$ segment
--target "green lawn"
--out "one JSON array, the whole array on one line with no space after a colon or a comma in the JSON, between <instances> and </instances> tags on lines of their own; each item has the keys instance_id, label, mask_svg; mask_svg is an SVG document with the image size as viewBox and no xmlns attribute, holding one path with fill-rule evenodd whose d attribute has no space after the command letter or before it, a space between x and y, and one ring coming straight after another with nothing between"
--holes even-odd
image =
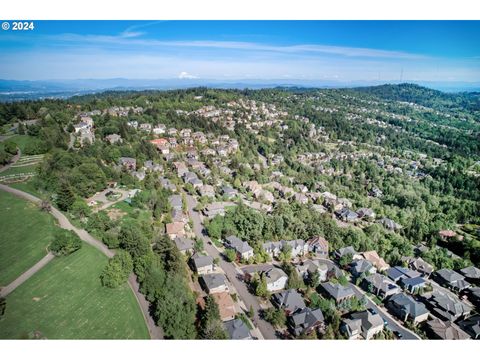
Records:
<instances>
[{"instance_id":1,"label":"green lawn","mask_svg":"<svg viewBox=\"0 0 480 360\"><path fill-rule=\"evenodd\" d=\"M35 164L33 165L20 166L16 167L11 167L1 173L0 176L4 176L8 175L24 173L36 173L36 170L38 166L38 164Z\"/></svg>"},{"instance_id":2,"label":"green lawn","mask_svg":"<svg viewBox=\"0 0 480 360\"><path fill-rule=\"evenodd\" d=\"M36 140L36 138L28 135L15 135L11 137L7 140L15 142L22 152L24 152L25 146L29 143Z\"/></svg>"},{"instance_id":3,"label":"green lawn","mask_svg":"<svg viewBox=\"0 0 480 360\"><path fill-rule=\"evenodd\" d=\"M7 185L10 187L15 188L20 190L31 194L39 198L44 199L49 198L49 195L38 190L35 187L32 179L29 180L24 182L21 182L9 184Z\"/></svg>"},{"instance_id":4,"label":"green lawn","mask_svg":"<svg viewBox=\"0 0 480 360\"><path fill-rule=\"evenodd\" d=\"M36 205L19 198L4 191L0 191L0 227L1 231L0 242L0 286L8 284L46 255L46 248L52 239L55 229L55 221L52 216L39 210Z\"/></svg>"},{"instance_id":5,"label":"green lawn","mask_svg":"<svg viewBox=\"0 0 480 360\"><path fill-rule=\"evenodd\" d=\"M127 284L118 289L110 289L102 287L99 278L100 274L107 262L107 258L97 250L84 243L80 250L66 257L56 258L7 297L7 306L4 319L0 320L0 339L15 339L26 338L33 332L39 332L41 336L50 339L149 339L149 333L139 306L133 293Z\"/></svg>"}]
</instances>

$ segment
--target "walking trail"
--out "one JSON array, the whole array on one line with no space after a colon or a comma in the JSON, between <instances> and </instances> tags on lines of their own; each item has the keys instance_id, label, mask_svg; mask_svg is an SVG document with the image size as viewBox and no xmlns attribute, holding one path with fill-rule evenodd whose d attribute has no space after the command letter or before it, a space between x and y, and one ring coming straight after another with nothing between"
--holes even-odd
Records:
<instances>
[{"instance_id":1,"label":"walking trail","mask_svg":"<svg viewBox=\"0 0 480 360\"><path fill-rule=\"evenodd\" d=\"M73 230L79 237L83 241L94 247L110 258L114 256L115 253L100 241L96 239L83 229L80 229L72 225L66 216L56 208L52 207L50 212L58 221L60 227L69 230ZM140 292L136 276L132 273L128 280L129 285L133 292L142 311L151 339L164 339L163 331L160 327L156 325L154 320L150 314L148 302ZM9 285L2 289L1 294L5 296L33 275L49 262L54 256L49 254L31 268L21 275ZM42 200L28 193L0 184L0 189L9 193L37 204L39 204Z\"/></svg>"}]
</instances>

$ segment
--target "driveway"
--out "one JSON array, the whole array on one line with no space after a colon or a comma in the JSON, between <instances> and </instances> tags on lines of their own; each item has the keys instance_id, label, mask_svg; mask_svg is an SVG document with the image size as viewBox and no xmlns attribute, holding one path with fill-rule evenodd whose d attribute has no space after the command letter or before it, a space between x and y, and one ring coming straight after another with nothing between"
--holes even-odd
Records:
<instances>
[{"instance_id":1,"label":"driveway","mask_svg":"<svg viewBox=\"0 0 480 360\"><path fill-rule=\"evenodd\" d=\"M354 284L352 284L352 288L358 299L360 299L365 296L367 303L366 305L367 309L372 309L376 311L382 318L388 322L388 327L393 331L397 331L402 334L402 339L409 340L415 340L421 338L413 332L409 330L404 327L383 308L375 304L366 294L362 289L358 287ZM335 262L329 259L325 259L321 261L328 263L332 266L340 270Z\"/></svg>"},{"instance_id":2,"label":"driveway","mask_svg":"<svg viewBox=\"0 0 480 360\"><path fill-rule=\"evenodd\" d=\"M204 234L204 228L199 213L194 210L197 203L194 197L190 195L186 195L187 204L189 215L193 223L193 229L196 236L204 240L204 248L207 253L214 258L219 258L219 265L223 270L239 297L247 307L246 311L251 307L253 308L255 313L253 321L254 323L259 329L265 339L276 339L275 330L271 324L260 318L259 313L262 307L257 297L250 293L247 288L246 284L238 279L236 275L241 275L242 271L233 264L226 261L222 258L221 254L214 246L209 244L210 238Z\"/></svg>"},{"instance_id":3,"label":"driveway","mask_svg":"<svg viewBox=\"0 0 480 360\"><path fill-rule=\"evenodd\" d=\"M367 309L374 309L382 318L388 322L388 328L393 331L396 331L402 334L402 340L419 340L421 339L418 335L404 327L395 319L382 307L380 307L373 302L368 296L366 296L365 292L356 286L357 285L352 284L352 288L356 295L356 296L360 298L365 295L367 302L367 306L366 304Z\"/></svg>"}]
</instances>

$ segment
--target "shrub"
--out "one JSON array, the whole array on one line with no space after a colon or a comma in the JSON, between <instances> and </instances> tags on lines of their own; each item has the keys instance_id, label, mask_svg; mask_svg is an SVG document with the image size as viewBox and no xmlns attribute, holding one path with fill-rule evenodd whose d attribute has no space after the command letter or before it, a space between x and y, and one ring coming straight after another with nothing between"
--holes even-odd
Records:
<instances>
[{"instance_id":1,"label":"shrub","mask_svg":"<svg viewBox=\"0 0 480 360\"><path fill-rule=\"evenodd\" d=\"M118 253L112 258L109 261L102 273L100 277L103 286L112 288L116 288L127 281L128 278L133 269L133 262L131 257L129 253L125 251L118 251Z\"/></svg>"},{"instance_id":2,"label":"shrub","mask_svg":"<svg viewBox=\"0 0 480 360\"><path fill-rule=\"evenodd\" d=\"M55 234L54 239L50 245L50 251L57 256L62 256L70 254L76 251L82 247L82 243L78 236L72 231L65 230L61 229Z\"/></svg>"}]
</instances>

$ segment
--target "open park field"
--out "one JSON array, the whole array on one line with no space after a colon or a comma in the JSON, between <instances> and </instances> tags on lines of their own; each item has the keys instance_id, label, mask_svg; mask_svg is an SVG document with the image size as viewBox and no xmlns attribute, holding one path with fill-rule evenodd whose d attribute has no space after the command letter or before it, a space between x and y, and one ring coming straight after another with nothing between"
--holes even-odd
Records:
<instances>
[{"instance_id":1,"label":"open park field","mask_svg":"<svg viewBox=\"0 0 480 360\"><path fill-rule=\"evenodd\" d=\"M148 331L140 309L133 293L127 283L117 289L102 288L99 277L107 262L107 258L90 245L83 244L82 248L76 252L66 257L56 258L7 297L7 305L5 317L0 322L0 339L18 339L36 336L51 339L149 339Z\"/></svg>"},{"instance_id":2,"label":"open park field","mask_svg":"<svg viewBox=\"0 0 480 360\"><path fill-rule=\"evenodd\" d=\"M32 266L47 254L46 248L51 241L56 227L54 218L50 215L39 210L37 206L31 203L0 190L0 227L1 231L0 242L0 286L5 286L16 278L21 274Z\"/></svg>"}]
</instances>

